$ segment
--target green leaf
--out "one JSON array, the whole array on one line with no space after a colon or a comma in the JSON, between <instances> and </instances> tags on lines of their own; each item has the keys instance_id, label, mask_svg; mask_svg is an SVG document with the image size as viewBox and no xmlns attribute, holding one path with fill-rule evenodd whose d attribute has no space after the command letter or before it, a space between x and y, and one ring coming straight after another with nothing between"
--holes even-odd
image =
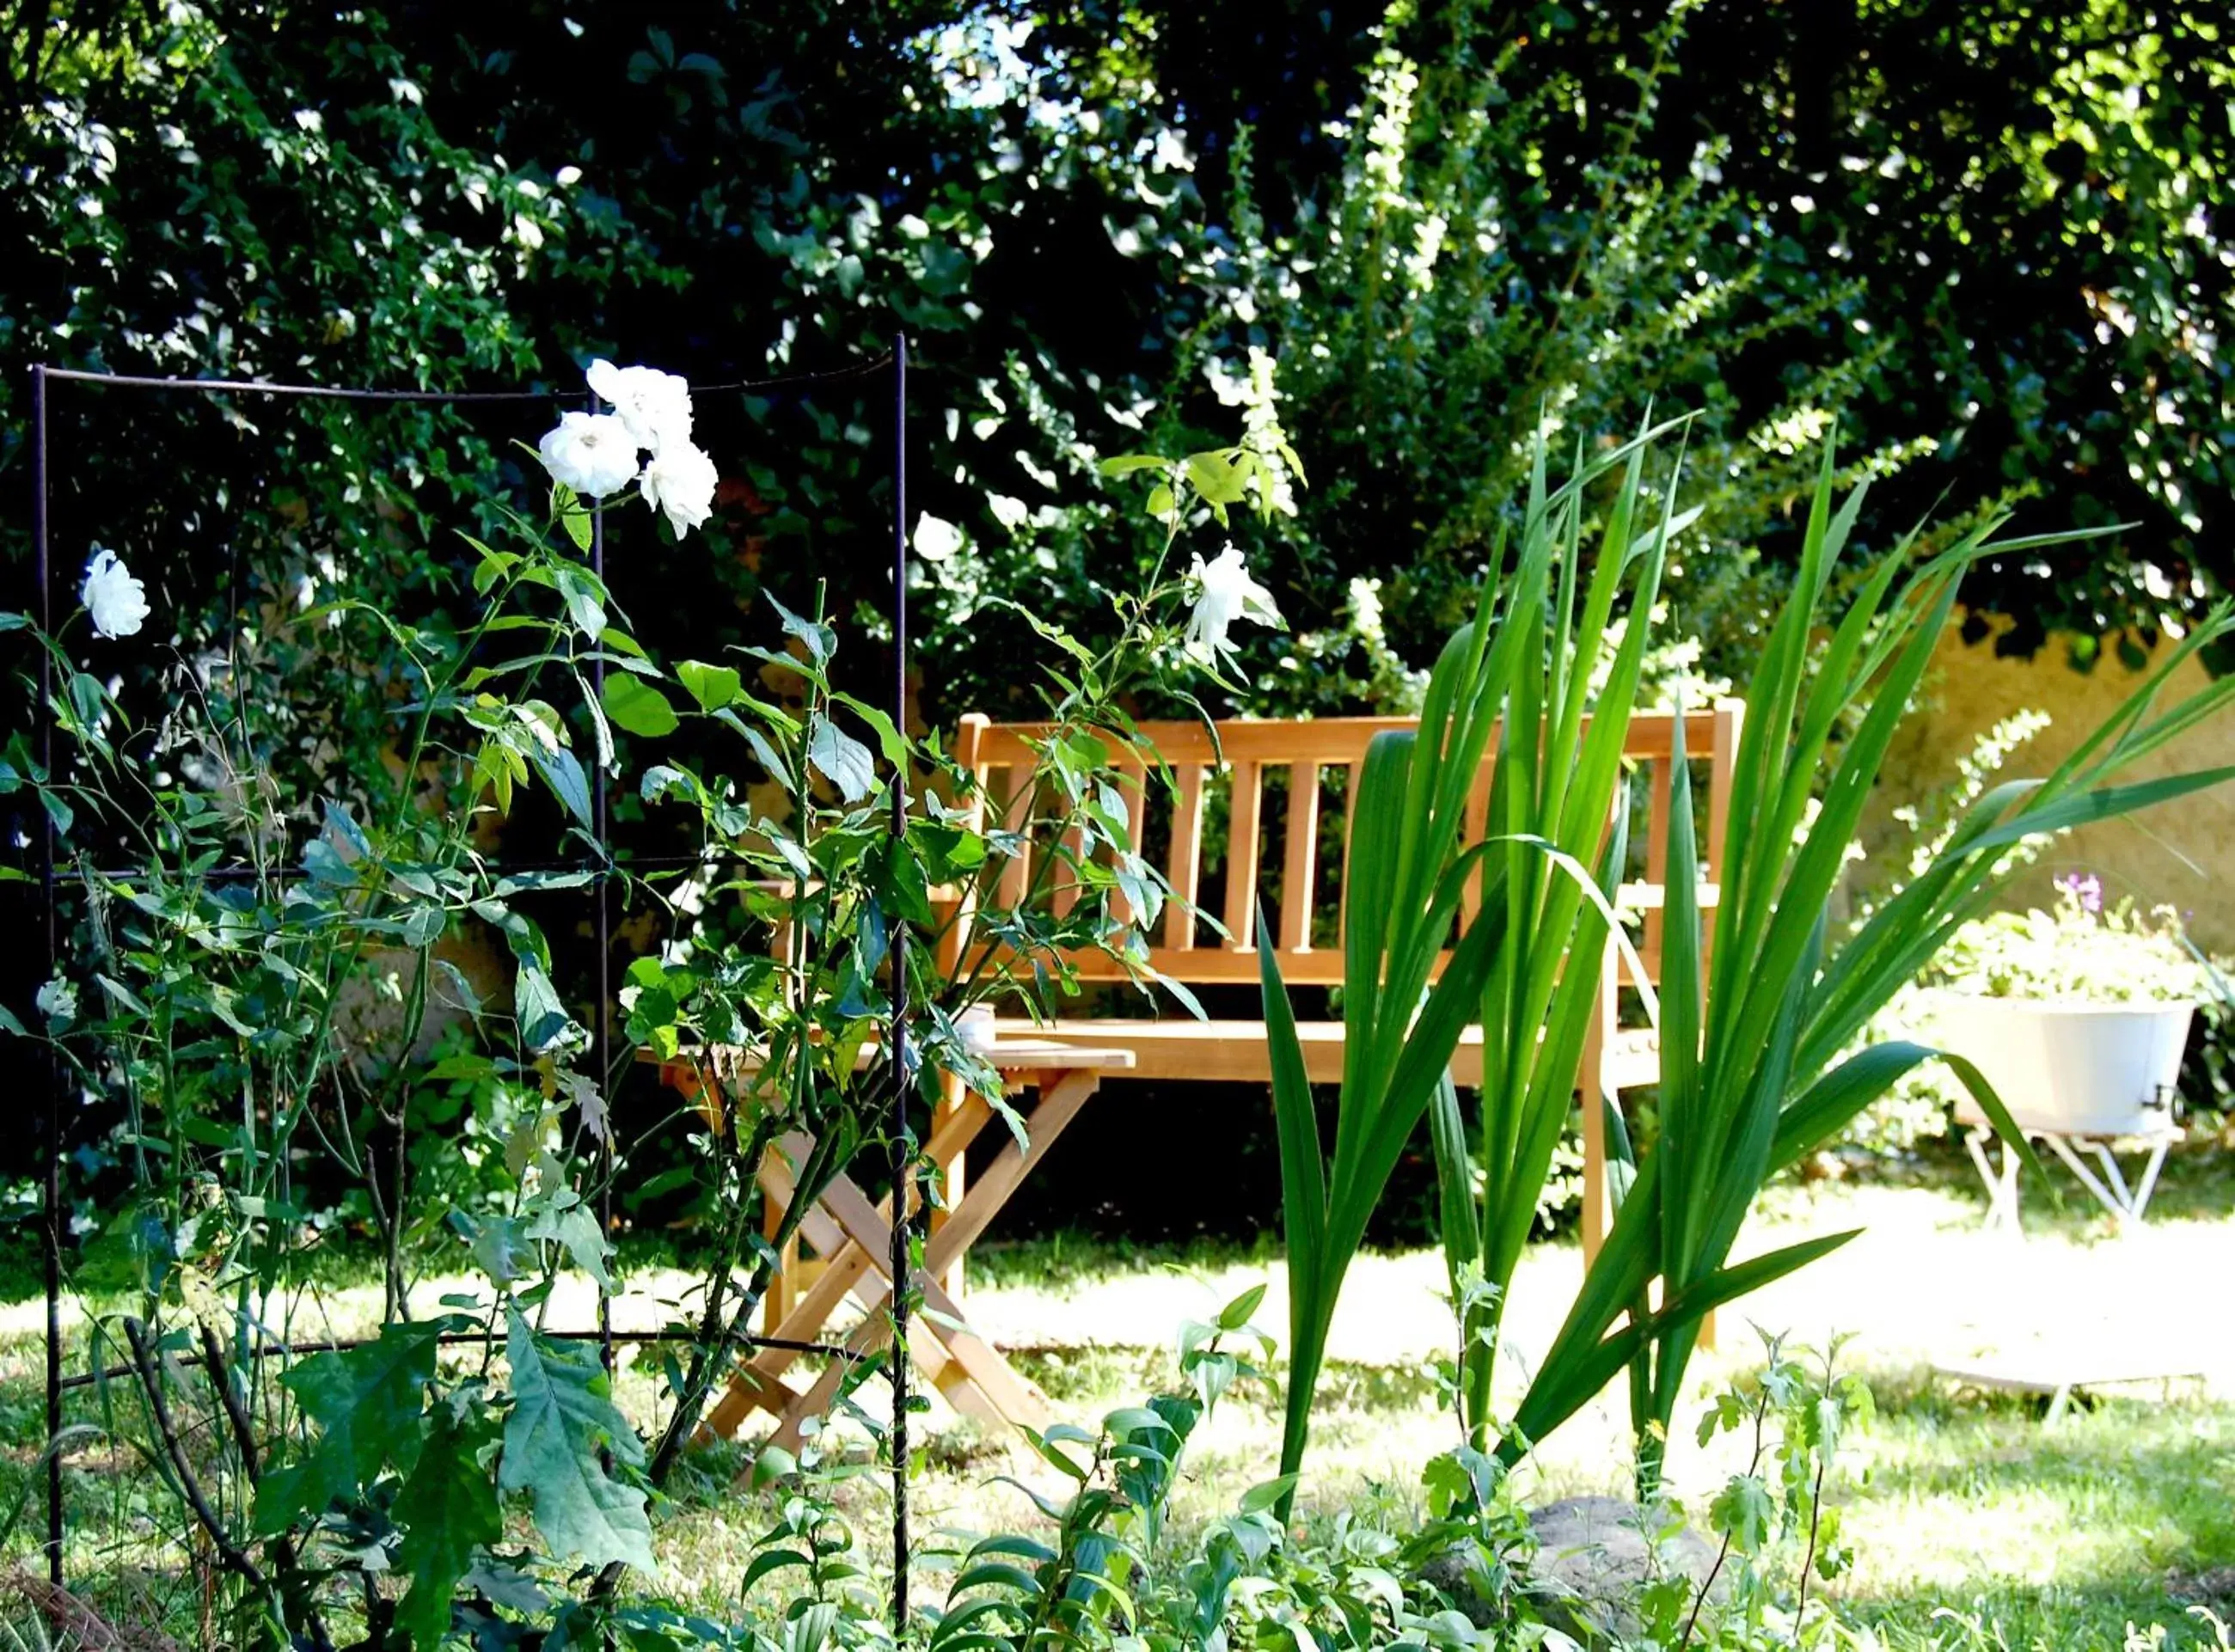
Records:
<instances>
[{"instance_id":1,"label":"green leaf","mask_svg":"<svg viewBox=\"0 0 2235 1652\"><path fill-rule=\"evenodd\" d=\"M321 799L321 806L326 826L337 839L349 849L353 859L370 858L374 854L373 846L347 804L332 799Z\"/></svg>"},{"instance_id":2,"label":"green leaf","mask_svg":"<svg viewBox=\"0 0 2235 1652\"><path fill-rule=\"evenodd\" d=\"M750 1476L751 1485L755 1490L761 1490L798 1472L798 1462L794 1454L780 1447L765 1446L755 1459Z\"/></svg>"},{"instance_id":3,"label":"green leaf","mask_svg":"<svg viewBox=\"0 0 2235 1652\"><path fill-rule=\"evenodd\" d=\"M679 718L663 692L634 674L623 673L607 677L601 695L605 713L613 724L632 734L651 738L663 737L678 727Z\"/></svg>"},{"instance_id":4,"label":"green leaf","mask_svg":"<svg viewBox=\"0 0 2235 1652\"><path fill-rule=\"evenodd\" d=\"M1734 1475L1710 1506L1710 1524L1715 1531L1727 1535L1740 1554L1756 1554L1766 1545L1776 1514L1777 1502L1764 1482L1754 1475Z\"/></svg>"},{"instance_id":5,"label":"green leaf","mask_svg":"<svg viewBox=\"0 0 2235 1652\"><path fill-rule=\"evenodd\" d=\"M799 639L804 643L812 659L819 666L827 663L836 652L836 635L829 626L802 617L793 613L771 593L764 592L770 604L778 611L785 633Z\"/></svg>"},{"instance_id":6,"label":"green leaf","mask_svg":"<svg viewBox=\"0 0 2235 1652\"><path fill-rule=\"evenodd\" d=\"M537 1213L527 1236L531 1239L562 1244L578 1267L610 1292L615 1286L606 1267L611 1247L596 1213L573 1190L562 1190L554 1200Z\"/></svg>"},{"instance_id":7,"label":"green leaf","mask_svg":"<svg viewBox=\"0 0 2235 1652\"><path fill-rule=\"evenodd\" d=\"M551 790L580 823L587 828L593 827L591 792L583 768L572 751L565 748L547 749L539 744L531 749L532 760Z\"/></svg>"},{"instance_id":8,"label":"green leaf","mask_svg":"<svg viewBox=\"0 0 2235 1652\"><path fill-rule=\"evenodd\" d=\"M320 1515L334 1500L351 1498L388 1465L410 1469L419 1451L423 1387L433 1379L441 1321L386 1325L377 1341L356 1348L320 1353L303 1360L281 1379L321 1432L299 1459L266 1472L257 1494L254 1529L266 1537L283 1531L302 1517Z\"/></svg>"},{"instance_id":9,"label":"green leaf","mask_svg":"<svg viewBox=\"0 0 2235 1652\"><path fill-rule=\"evenodd\" d=\"M514 1012L522 1039L531 1049L541 1051L561 1039L573 1022L547 974L534 961L523 957L516 968Z\"/></svg>"},{"instance_id":10,"label":"green leaf","mask_svg":"<svg viewBox=\"0 0 2235 1652\"><path fill-rule=\"evenodd\" d=\"M469 1254L494 1283L502 1288L524 1276L534 1262L524 1230L526 1223L517 1218L493 1216L477 1220L455 1209L449 1214L454 1225L470 1224Z\"/></svg>"},{"instance_id":11,"label":"green leaf","mask_svg":"<svg viewBox=\"0 0 2235 1652\"><path fill-rule=\"evenodd\" d=\"M1244 1493L1238 1504L1239 1512L1246 1515L1267 1511L1274 1509L1292 1497L1298 1481L1297 1475L1287 1474L1255 1485Z\"/></svg>"},{"instance_id":12,"label":"green leaf","mask_svg":"<svg viewBox=\"0 0 2235 1652\"><path fill-rule=\"evenodd\" d=\"M1139 470L1154 469L1170 470L1173 462L1157 456L1136 454L1112 456L1101 461L1097 467L1099 474L1106 477L1119 477Z\"/></svg>"},{"instance_id":13,"label":"green leaf","mask_svg":"<svg viewBox=\"0 0 2235 1652\"><path fill-rule=\"evenodd\" d=\"M764 1550L757 1556L737 1584L737 1591L741 1596L750 1590L755 1584L777 1571L789 1568L811 1568L814 1563L810 1556L798 1550L772 1549Z\"/></svg>"},{"instance_id":14,"label":"green leaf","mask_svg":"<svg viewBox=\"0 0 2235 1652\"><path fill-rule=\"evenodd\" d=\"M594 643L605 631L606 622L603 602L603 593L594 575L581 568L562 564L554 571L557 585L571 620L580 634ZM587 547L587 523L583 545Z\"/></svg>"},{"instance_id":15,"label":"green leaf","mask_svg":"<svg viewBox=\"0 0 2235 1652\"><path fill-rule=\"evenodd\" d=\"M1185 462L1184 471L1188 482L1205 502L1216 507L1242 502L1246 495L1246 471L1240 456L1216 451L1190 455Z\"/></svg>"},{"instance_id":16,"label":"green leaf","mask_svg":"<svg viewBox=\"0 0 2235 1652\"><path fill-rule=\"evenodd\" d=\"M850 708L867 723L878 738L879 746L887 762L897 768L908 761L909 750L908 743L886 712L849 694L841 692L834 695L835 698Z\"/></svg>"},{"instance_id":17,"label":"green leaf","mask_svg":"<svg viewBox=\"0 0 2235 1652\"><path fill-rule=\"evenodd\" d=\"M479 1427L462 1425L452 1405L437 1405L416 1465L397 1493L390 1518L404 1531L395 1557L395 1567L412 1581L397 1610L397 1623L419 1652L434 1652L449 1632L456 1586L474 1565L475 1549L501 1541L504 1532L501 1506L492 1476L481 1459L481 1450L490 1437Z\"/></svg>"},{"instance_id":18,"label":"green leaf","mask_svg":"<svg viewBox=\"0 0 2235 1652\"><path fill-rule=\"evenodd\" d=\"M534 1523L556 1557L580 1557L591 1566L619 1562L647 1571L655 1569L645 1491L607 1471L606 1456L619 1468L640 1469L646 1460L642 1444L610 1396L610 1382L593 1346L556 1342L534 1333L516 1307L508 1307L508 1354L515 1403L505 1426L500 1483L507 1491L532 1494Z\"/></svg>"},{"instance_id":19,"label":"green leaf","mask_svg":"<svg viewBox=\"0 0 2235 1652\"><path fill-rule=\"evenodd\" d=\"M574 491L565 483L554 481L552 491L552 508L564 529L580 552L587 553L591 547L593 534L590 512Z\"/></svg>"},{"instance_id":20,"label":"green leaf","mask_svg":"<svg viewBox=\"0 0 2235 1652\"><path fill-rule=\"evenodd\" d=\"M733 704L739 697L742 687L741 675L733 668L687 659L676 667L676 675L703 711L711 713Z\"/></svg>"},{"instance_id":21,"label":"green leaf","mask_svg":"<svg viewBox=\"0 0 2235 1652\"><path fill-rule=\"evenodd\" d=\"M856 803L870 795L876 789L875 764L868 748L837 728L826 714L817 713L810 728L808 756L810 764L837 787L846 803Z\"/></svg>"},{"instance_id":22,"label":"green leaf","mask_svg":"<svg viewBox=\"0 0 2235 1652\"><path fill-rule=\"evenodd\" d=\"M1220 1329L1225 1331L1237 1331L1246 1327L1267 1293L1268 1285L1262 1281L1249 1288L1225 1306L1217 1315L1216 1322Z\"/></svg>"},{"instance_id":23,"label":"green leaf","mask_svg":"<svg viewBox=\"0 0 2235 1652\"><path fill-rule=\"evenodd\" d=\"M104 974L96 973L95 980L115 1006L144 1018L151 1014L147 1005L124 984Z\"/></svg>"}]
</instances>

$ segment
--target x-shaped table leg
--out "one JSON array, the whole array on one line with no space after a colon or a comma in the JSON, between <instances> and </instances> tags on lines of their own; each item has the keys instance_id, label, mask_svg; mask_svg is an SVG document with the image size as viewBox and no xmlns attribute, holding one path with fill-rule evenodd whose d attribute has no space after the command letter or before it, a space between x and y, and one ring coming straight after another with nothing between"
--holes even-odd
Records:
<instances>
[{"instance_id":1,"label":"x-shaped table leg","mask_svg":"<svg viewBox=\"0 0 2235 1652\"><path fill-rule=\"evenodd\" d=\"M928 1242L916 1281L927 1312L920 1324L1006 1421L1044 1426L1049 1415L1045 1398L962 1322L959 1308L936 1282L957 1253L973 1244L1098 1087L1099 1074L1074 1069L1041 1087L1039 1102L1027 1118L1028 1148L1010 1141ZM886 1345L892 1328L884 1310L892 1295L883 1263L890 1243L890 1224L851 1181L841 1176L823 1197L823 1209L866 1255L865 1271L875 1273L884 1288L866 1294L868 1314L846 1344L855 1353L868 1354ZM842 1362L833 1362L808 1392L790 1402L770 1445L796 1451L806 1419L824 1414L836 1400L846 1373Z\"/></svg>"},{"instance_id":2,"label":"x-shaped table leg","mask_svg":"<svg viewBox=\"0 0 2235 1652\"><path fill-rule=\"evenodd\" d=\"M855 1285L874 1265L883 1277L889 1249L879 1249L875 1255L849 1236L821 1206L805 1212L799 1232L824 1261L822 1271L769 1335L792 1343L813 1341ZM761 1348L737 1374L701 1427L708 1433L727 1439L757 1406L782 1415L798 1396L781 1378L803 1354L796 1347ZM970 1093L934 1133L925 1150L935 1164L959 1156L993 1115L984 1098ZM784 1137L760 1170L760 1185L773 1208L789 1206L796 1190L791 1167L803 1161L812 1143L802 1133ZM944 1348L924 1335L911 1334L911 1351L923 1361L926 1373L937 1383L948 1360ZM997 1420L990 1401L959 1384L941 1389L960 1411ZM891 1205L888 1198L875 1207L876 1225L882 1229L889 1223Z\"/></svg>"}]
</instances>

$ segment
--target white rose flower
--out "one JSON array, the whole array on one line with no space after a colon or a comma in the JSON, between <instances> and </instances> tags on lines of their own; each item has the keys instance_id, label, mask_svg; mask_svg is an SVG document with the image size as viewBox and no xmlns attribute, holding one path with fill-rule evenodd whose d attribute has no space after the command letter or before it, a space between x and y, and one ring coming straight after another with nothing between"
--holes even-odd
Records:
<instances>
[{"instance_id":1,"label":"white rose flower","mask_svg":"<svg viewBox=\"0 0 2235 1652\"><path fill-rule=\"evenodd\" d=\"M664 512L679 540L711 516L718 475L711 457L686 441L655 452L643 472L639 488L647 505Z\"/></svg>"},{"instance_id":2,"label":"white rose flower","mask_svg":"<svg viewBox=\"0 0 2235 1652\"><path fill-rule=\"evenodd\" d=\"M585 375L591 390L609 403L638 446L657 453L665 446L678 446L691 442L694 411L686 379L646 366L619 367L601 358L591 363Z\"/></svg>"},{"instance_id":3,"label":"white rose flower","mask_svg":"<svg viewBox=\"0 0 2235 1652\"><path fill-rule=\"evenodd\" d=\"M924 560L941 563L954 555L965 542L964 534L954 524L925 513L920 516L911 541L914 552Z\"/></svg>"},{"instance_id":4,"label":"white rose flower","mask_svg":"<svg viewBox=\"0 0 2235 1652\"><path fill-rule=\"evenodd\" d=\"M1270 593L1250 578L1242 553L1230 543L1207 566L1197 554L1189 576L1199 587L1184 641L1188 652L1206 664L1216 664L1220 655L1231 651L1228 635L1235 621L1244 619L1276 629L1284 626Z\"/></svg>"},{"instance_id":5,"label":"white rose flower","mask_svg":"<svg viewBox=\"0 0 2235 1652\"><path fill-rule=\"evenodd\" d=\"M542 438L538 448L546 468L554 479L583 496L601 499L620 489L637 475L638 444L619 416L569 410L562 416L560 424Z\"/></svg>"},{"instance_id":6,"label":"white rose flower","mask_svg":"<svg viewBox=\"0 0 2235 1652\"><path fill-rule=\"evenodd\" d=\"M140 631L151 611L141 580L132 575L114 551L95 546L82 587L81 598L89 613L96 635L111 639L133 635Z\"/></svg>"}]
</instances>

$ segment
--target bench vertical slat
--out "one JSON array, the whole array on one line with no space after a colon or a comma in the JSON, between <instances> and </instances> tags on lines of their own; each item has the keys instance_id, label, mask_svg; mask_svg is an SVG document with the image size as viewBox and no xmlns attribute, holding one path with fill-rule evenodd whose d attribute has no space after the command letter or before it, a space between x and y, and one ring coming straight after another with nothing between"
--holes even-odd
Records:
<instances>
[{"instance_id":1,"label":"bench vertical slat","mask_svg":"<svg viewBox=\"0 0 2235 1652\"><path fill-rule=\"evenodd\" d=\"M1344 816L1340 863L1340 885L1338 901L1337 947L1347 946L1347 895L1351 847L1354 828L1360 781L1363 771L1363 764L1345 764Z\"/></svg>"},{"instance_id":2,"label":"bench vertical slat","mask_svg":"<svg viewBox=\"0 0 2235 1652\"><path fill-rule=\"evenodd\" d=\"M1020 764L1008 769L1001 816L1007 831L1028 835L1032 809L1032 770ZM1022 905L1031 885L1032 848L1027 837L1002 869L999 883L999 895L1003 907L1013 909Z\"/></svg>"},{"instance_id":3,"label":"bench vertical slat","mask_svg":"<svg viewBox=\"0 0 2235 1652\"><path fill-rule=\"evenodd\" d=\"M1714 707L1714 744L1709 769L1707 835L1704 877L1720 887L1723 878L1728 824L1729 798L1745 709L1743 701L1725 698ZM1703 960L1712 954L1715 925L1720 903L1701 913Z\"/></svg>"},{"instance_id":4,"label":"bench vertical slat","mask_svg":"<svg viewBox=\"0 0 2235 1652\"><path fill-rule=\"evenodd\" d=\"M1204 765L1190 764L1176 767L1179 791L1174 807L1167 861L1167 880L1172 895L1164 917L1164 947L1175 950L1194 949L1195 908L1199 895L1203 800L1206 770Z\"/></svg>"},{"instance_id":5,"label":"bench vertical slat","mask_svg":"<svg viewBox=\"0 0 2235 1652\"><path fill-rule=\"evenodd\" d=\"M1480 842L1486 837L1495 761L1493 757L1481 764L1468 798L1464 818L1464 845L1469 847ZM1471 926L1481 909L1484 884L1488 875L1489 856L1480 856L1466 881L1462 897L1462 930Z\"/></svg>"},{"instance_id":6,"label":"bench vertical slat","mask_svg":"<svg viewBox=\"0 0 2235 1652\"><path fill-rule=\"evenodd\" d=\"M1144 762L1120 758L1117 763L1117 789L1124 806L1127 819L1126 846L1131 852L1137 856L1143 841L1146 791L1145 780L1146 770ZM1138 918L1131 901L1120 888L1112 894L1112 910L1118 922L1130 925Z\"/></svg>"},{"instance_id":7,"label":"bench vertical slat","mask_svg":"<svg viewBox=\"0 0 2235 1652\"><path fill-rule=\"evenodd\" d=\"M1063 841L1069 857L1059 856L1059 864L1051 874L1054 880L1052 903L1053 912L1058 917L1068 916L1076 907L1078 889L1078 875L1073 867L1085 857L1085 843L1084 829L1075 826L1065 834Z\"/></svg>"},{"instance_id":8,"label":"bench vertical slat","mask_svg":"<svg viewBox=\"0 0 2235 1652\"><path fill-rule=\"evenodd\" d=\"M1314 895L1320 803L1318 764L1301 760L1290 766L1279 945L1284 954L1312 950L1311 920Z\"/></svg>"},{"instance_id":9,"label":"bench vertical slat","mask_svg":"<svg viewBox=\"0 0 2235 1652\"><path fill-rule=\"evenodd\" d=\"M1646 882L1655 888L1666 888L1669 820L1673 787L1678 779L1672 759L1661 757L1650 764ZM1640 954L1649 976L1656 982L1660 978L1663 934L1662 910L1656 908L1644 913ZM1689 784L1688 774L1681 777L1683 783Z\"/></svg>"},{"instance_id":10,"label":"bench vertical slat","mask_svg":"<svg viewBox=\"0 0 2235 1652\"><path fill-rule=\"evenodd\" d=\"M1254 910L1259 872L1259 848L1262 770L1255 763L1237 763L1233 766L1226 870L1227 880L1223 918L1229 934L1225 944L1229 951L1248 952L1255 950Z\"/></svg>"},{"instance_id":11,"label":"bench vertical slat","mask_svg":"<svg viewBox=\"0 0 2235 1652\"><path fill-rule=\"evenodd\" d=\"M970 830L982 832L986 818L990 770L978 761L989 720L981 714L970 713L960 718L954 752L956 764L971 777L972 789L965 811ZM942 939L936 957L941 974L952 977L968 947L977 906L977 880L974 876L963 879L957 917Z\"/></svg>"}]
</instances>

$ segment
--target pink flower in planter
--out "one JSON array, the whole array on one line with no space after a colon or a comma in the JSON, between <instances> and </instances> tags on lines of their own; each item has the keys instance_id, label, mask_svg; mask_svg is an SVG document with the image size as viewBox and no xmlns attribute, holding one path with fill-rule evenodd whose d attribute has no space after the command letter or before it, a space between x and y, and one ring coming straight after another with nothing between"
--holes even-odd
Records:
<instances>
[{"instance_id":1,"label":"pink flower in planter","mask_svg":"<svg viewBox=\"0 0 2235 1652\"><path fill-rule=\"evenodd\" d=\"M2100 879L2093 874L2069 874L2055 878L2054 884L2059 892L2072 898L2081 910L2090 914L2101 913L2103 891Z\"/></svg>"}]
</instances>

